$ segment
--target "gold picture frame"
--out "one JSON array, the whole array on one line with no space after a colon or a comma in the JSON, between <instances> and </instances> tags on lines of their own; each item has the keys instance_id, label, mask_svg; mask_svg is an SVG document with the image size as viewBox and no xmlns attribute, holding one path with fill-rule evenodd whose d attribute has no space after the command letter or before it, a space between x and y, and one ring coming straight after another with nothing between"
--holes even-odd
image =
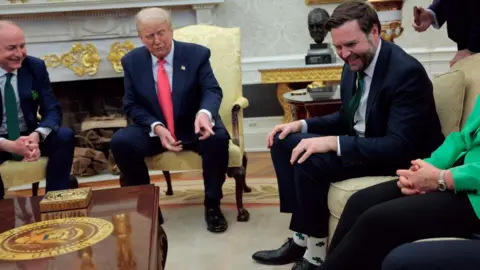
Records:
<instances>
[{"instance_id":1,"label":"gold picture frame","mask_svg":"<svg viewBox=\"0 0 480 270\"><path fill-rule=\"evenodd\" d=\"M342 0L305 0L305 4L308 5L314 5L323 4L336 3L340 3L344 1Z\"/></svg>"}]
</instances>

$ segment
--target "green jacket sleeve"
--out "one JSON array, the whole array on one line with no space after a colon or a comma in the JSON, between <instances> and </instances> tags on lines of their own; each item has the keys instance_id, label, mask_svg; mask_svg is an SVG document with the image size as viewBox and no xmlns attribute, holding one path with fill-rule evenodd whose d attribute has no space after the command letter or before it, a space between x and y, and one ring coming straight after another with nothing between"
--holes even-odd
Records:
<instances>
[{"instance_id":1,"label":"green jacket sleeve","mask_svg":"<svg viewBox=\"0 0 480 270\"><path fill-rule=\"evenodd\" d=\"M455 162L460 153L466 149L465 137L463 132L454 132L449 134L445 140L442 145L433 152L430 157L423 160L431 164L437 168L442 169L449 169Z\"/></svg>"},{"instance_id":2,"label":"green jacket sleeve","mask_svg":"<svg viewBox=\"0 0 480 270\"><path fill-rule=\"evenodd\" d=\"M480 162L475 162L452 168L450 170L452 174L454 184L455 192L467 190L471 189L475 189L480 190Z\"/></svg>"}]
</instances>

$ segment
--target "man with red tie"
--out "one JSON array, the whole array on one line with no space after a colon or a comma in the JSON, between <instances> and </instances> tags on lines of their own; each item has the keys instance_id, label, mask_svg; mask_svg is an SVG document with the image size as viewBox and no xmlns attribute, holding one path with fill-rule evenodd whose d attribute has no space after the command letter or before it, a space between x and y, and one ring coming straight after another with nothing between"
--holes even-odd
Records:
<instances>
[{"instance_id":1,"label":"man with red tie","mask_svg":"<svg viewBox=\"0 0 480 270\"><path fill-rule=\"evenodd\" d=\"M205 218L208 230L212 232L224 232L228 226L220 208L220 201L222 197L222 186L225 179L228 163L228 146L230 137L222 122L218 113L222 98L222 91L214 75L209 62L210 49L196 44L181 42L173 40L173 31L169 13L161 8L147 8L138 13L136 19L137 31L142 42L145 46L134 49L122 58L122 65L124 69L124 84L125 88L124 111L133 124L115 133L111 142L111 149L115 160L124 177L124 185L141 185L150 183L148 170L143 158L167 151L178 152L184 150L196 151L202 158L205 193Z\"/></svg>"}]
</instances>

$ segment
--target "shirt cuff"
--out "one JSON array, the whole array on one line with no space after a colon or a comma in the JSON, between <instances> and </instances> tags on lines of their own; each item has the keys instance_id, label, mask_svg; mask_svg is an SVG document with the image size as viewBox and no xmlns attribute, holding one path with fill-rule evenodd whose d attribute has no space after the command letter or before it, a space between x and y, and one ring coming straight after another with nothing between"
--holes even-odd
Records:
<instances>
[{"instance_id":1,"label":"shirt cuff","mask_svg":"<svg viewBox=\"0 0 480 270\"><path fill-rule=\"evenodd\" d=\"M436 29L440 29L440 28L435 12L430 9L427 9L427 11L431 13L433 18L432 22L432 26Z\"/></svg>"},{"instance_id":2,"label":"shirt cuff","mask_svg":"<svg viewBox=\"0 0 480 270\"><path fill-rule=\"evenodd\" d=\"M35 131L39 132L42 136L42 141L46 139L48 135L52 132L52 129L47 127L38 127Z\"/></svg>"},{"instance_id":3,"label":"shirt cuff","mask_svg":"<svg viewBox=\"0 0 480 270\"><path fill-rule=\"evenodd\" d=\"M196 115L197 116L202 112L206 113L208 116L213 127L214 125L215 127L215 122L213 118L212 119L212 115L208 110L204 109L202 109L198 111Z\"/></svg>"},{"instance_id":4,"label":"shirt cuff","mask_svg":"<svg viewBox=\"0 0 480 270\"><path fill-rule=\"evenodd\" d=\"M305 120L302 119L301 122L302 126L301 133L307 133L308 131L308 126Z\"/></svg>"},{"instance_id":5,"label":"shirt cuff","mask_svg":"<svg viewBox=\"0 0 480 270\"><path fill-rule=\"evenodd\" d=\"M151 129L150 134L149 132L150 137L154 137L158 136L154 133L154 129L156 125L160 125L164 126L163 123L162 123L158 121L159 122L155 122L151 124Z\"/></svg>"},{"instance_id":6,"label":"shirt cuff","mask_svg":"<svg viewBox=\"0 0 480 270\"><path fill-rule=\"evenodd\" d=\"M340 138L339 140L340 136L337 136L337 156L341 156L341 152L340 141Z\"/></svg>"}]
</instances>

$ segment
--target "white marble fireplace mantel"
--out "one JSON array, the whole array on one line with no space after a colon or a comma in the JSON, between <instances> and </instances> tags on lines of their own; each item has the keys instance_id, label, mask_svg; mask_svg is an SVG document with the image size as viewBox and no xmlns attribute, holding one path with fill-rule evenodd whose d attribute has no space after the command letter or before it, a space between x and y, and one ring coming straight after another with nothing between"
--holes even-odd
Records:
<instances>
[{"instance_id":1,"label":"white marble fireplace mantel","mask_svg":"<svg viewBox=\"0 0 480 270\"><path fill-rule=\"evenodd\" d=\"M137 35L135 24L135 14L143 7L162 7L170 10L174 28L195 24L212 24L216 5L223 3L226 0L0 0L0 19L12 20L18 24L25 32L28 54L45 60L50 74L50 78L52 82L106 78L123 76L119 59L131 49L142 45Z\"/></svg>"}]
</instances>

